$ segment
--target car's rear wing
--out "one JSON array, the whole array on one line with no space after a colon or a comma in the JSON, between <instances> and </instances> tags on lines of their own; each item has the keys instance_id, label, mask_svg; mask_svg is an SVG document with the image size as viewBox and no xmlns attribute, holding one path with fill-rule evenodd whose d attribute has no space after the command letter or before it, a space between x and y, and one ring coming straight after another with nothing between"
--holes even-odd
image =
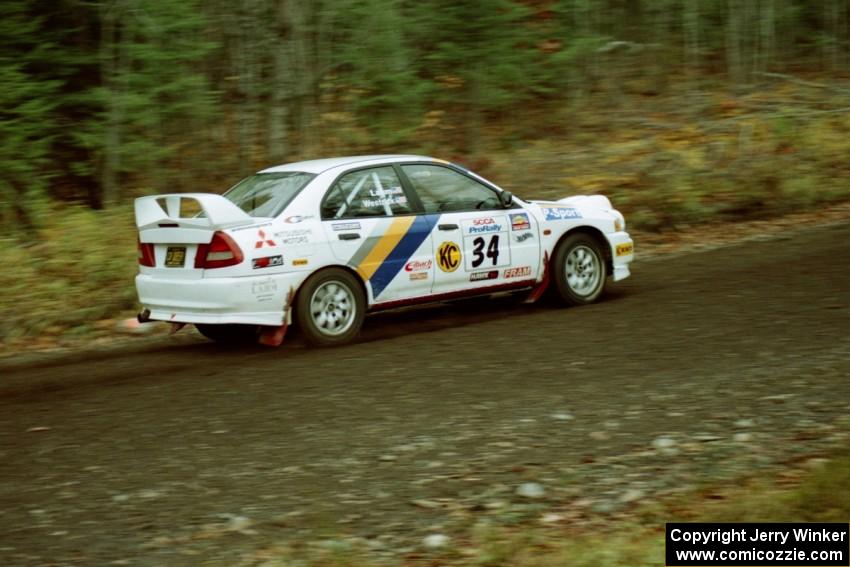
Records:
<instances>
[{"instance_id":1,"label":"car's rear wing","mask_svg":"<svg viewBox=\"0 0 850 567\"><path fill-rule=\"evenodd\" d=\"M151 243L158 243L175 241L175 235L179 233L179 242L206 243L210 241L213 233L218 230L253 224L259 220L249 215L233 203L221 195L204 193L186 193L184 194L169 194L141 197L135 200L135 221L140 233L140 242ZM184 207L183 201L195 201L198 206Z\"/></svg>"}]
</instances>

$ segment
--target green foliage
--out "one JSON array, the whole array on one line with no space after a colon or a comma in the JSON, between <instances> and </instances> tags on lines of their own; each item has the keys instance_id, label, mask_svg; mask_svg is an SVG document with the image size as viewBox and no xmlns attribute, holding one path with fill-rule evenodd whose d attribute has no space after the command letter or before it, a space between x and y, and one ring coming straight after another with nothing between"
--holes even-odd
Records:
<instances>
[{"instance_id":1,"label":"green foliage","mask_svg":"<svg viewBox=\"0 0 850 567\"><path fill-rule=\"evenodd\" d=\"M32 227L36 221L35 211L44 198L44 192L48 178L48 154L52 137L56 129L54 114L56 81L34 79L30 76L47 55L50 45L39 45L38 33L40 20L31 18L27 11L31 2L20 0L0 4L0 169L0 232L8 234L15 229Z\"/></svg>"},{"instance_id":2,"label":"green foliage","mask_svg":"<svg viewBox=\"0 0 850 567\"><path fill-rule=\"evenodd\" d=\"M134 307L136 300L132 283L136 270L136 236L131 209L125 208L108 211L93 211L78 204L53 208L41 212L42 226L14 237L0 238L0 262L9 269L0 270L0 310L4 315L0 323L0 342L9 342L47 332L55 336L69 329L78 333L86 331L80 327Z\"/></svg>"}]
</instances>

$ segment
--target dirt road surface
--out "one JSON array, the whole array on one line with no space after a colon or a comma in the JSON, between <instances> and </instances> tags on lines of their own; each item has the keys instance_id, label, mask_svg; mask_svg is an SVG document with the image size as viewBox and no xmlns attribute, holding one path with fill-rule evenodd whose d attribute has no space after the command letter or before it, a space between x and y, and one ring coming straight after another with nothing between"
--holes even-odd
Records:
<instances>
[{"instance_id":1,"label":"dirt road surface","mask_svg":"<svg viewBox=\"0 0 850 567\"><path fill-rule=\"evenodd\" d=\"M605 302L567 310L484 301L372 317L360 343L332 350L311 350L296 342L278 350L250 347L224 349L186 331L174 338L101 353L0 365L0 565L249 565L286 542L359 542L389 558L420 549L427 534L452 535L477 524L529 521L546 513L563 521L609 522L637 504L713 482L775 472L820 457L828 448L848 441L844 420L850 405L850 225L844 224L706 251L636 262L632 278L613 287Z\"/></svg>"}]
</instances>

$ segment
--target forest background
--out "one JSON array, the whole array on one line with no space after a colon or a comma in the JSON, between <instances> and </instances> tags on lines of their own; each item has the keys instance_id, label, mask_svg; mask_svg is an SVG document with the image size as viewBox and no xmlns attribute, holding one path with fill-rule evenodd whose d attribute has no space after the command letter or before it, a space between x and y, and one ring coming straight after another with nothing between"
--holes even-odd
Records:
<instances>
[{"instance_id":1,"label":"forest background","mask_svg":"<svg viewBox=\"0 0 850 567\"><path fill-rule=\"evenodd\" d=\"M9 345L87 336L99 322L135 307L136 235L131 214L134 196L177 191L221 192L257 168L300 159L379 152L428 154L463 163L522 197L558 197L581 193L604 193L624 212L632 229L665 233L701 223L777 215L850 199L850 0L278 0L4 0L0 5L0 244L0 342Z\"/></svg>"}]
</instances>

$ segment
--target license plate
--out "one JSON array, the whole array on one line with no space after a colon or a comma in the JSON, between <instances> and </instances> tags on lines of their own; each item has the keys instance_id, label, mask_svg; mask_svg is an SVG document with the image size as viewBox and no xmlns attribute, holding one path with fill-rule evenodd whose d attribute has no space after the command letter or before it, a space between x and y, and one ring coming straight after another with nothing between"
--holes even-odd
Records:
<instances>
[{"instance_id":1,"label":"license plate","mask_svg":"<svg viewBox=\"0 0 850 567\"><path fill-rule=\"evenodd\" d=\"M186 248L184 247L168 247L165 262L165 267L183 267L185 262Z\"/></svg>"}]
</instances>

